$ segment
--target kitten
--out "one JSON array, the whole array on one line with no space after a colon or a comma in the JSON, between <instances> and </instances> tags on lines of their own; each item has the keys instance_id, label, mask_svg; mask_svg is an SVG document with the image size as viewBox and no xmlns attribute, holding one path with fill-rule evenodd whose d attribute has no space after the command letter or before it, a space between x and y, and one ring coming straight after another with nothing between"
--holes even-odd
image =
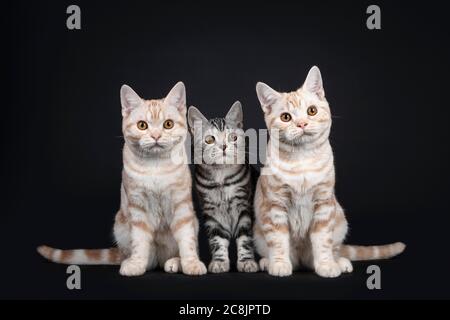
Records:
<instances>
[{"instance_id":1,"label":"kitten","mask_svg":"<svg viewBox=\"0 0 450 320\"><path fill-rule=\"evenodd\" d=\"M142 100L129 86L123 85L121 91L122 114L123 118L122 127L125 142L123 150L123 164L120 209L115 217L114 234L118 248L86 250L60 250L44 246L38 247L38 252L46 258L58 263L75 264L121 264L120 274L126 276L140 276L148 269L153 269L158 265L163 266L165 271L173 273L180 271L190 275L206 274L206 267L199 259L197 249L198 222L193 208L191 190L191 175L187 163L187 158L184 144L187 134L185 85L180 82L175 85L166 98L158 100ZM180 161L174 161L176 155Z\"/></svg>"},{"instance_id":2,"label":"kitten","mask_svg":"<svg viewBox=\"0 0 450 320\"><path fill-rule=\"evenodd\" d=\"M199 196L202 209L205 216L205 223L212 259L208 268L210 272L215 273L228 272L230 268L228 249L231 239L236 237L237 253L237 269L241 272L258 272L258 265L255 261L252 234L254 216L253 209L253 196L256 179L254 169L245 160L245 138L243 130L243 114L240 102L235 102L227 114L225 118L216 118L208 121L196 107L190 107L188 113L188 120L194 139L195 152L199 152L202 157L195 166L195 186Z\"/></svg>"},{"instance_id":3,"label":"kitten","mask_svg":"<svg viewBox=\"0 0 450 320\"><path fill-rule=\"evenodd\" d=\"M263 109L266 123L271 133L267 155L267 162L261 173L255 193L255 212L256 218L254 231L256 248L261 257L260 268L275 276L289 276L300 264L314 269L317 274L323 277L337 277L343 272L352 272L351 260L364 260L388 258L400 254L406 246L401 242L380 246L354 246L342 244L347 232L347 222L342 208L336 199L334 190L335 178L332 149L328 140L331 124L331 112L324 92L320 70L314 66L309 72L303 86L295 92L279 93L263 83L258 83L256 87L257 95Z\"/></svg>"}]
</instances>

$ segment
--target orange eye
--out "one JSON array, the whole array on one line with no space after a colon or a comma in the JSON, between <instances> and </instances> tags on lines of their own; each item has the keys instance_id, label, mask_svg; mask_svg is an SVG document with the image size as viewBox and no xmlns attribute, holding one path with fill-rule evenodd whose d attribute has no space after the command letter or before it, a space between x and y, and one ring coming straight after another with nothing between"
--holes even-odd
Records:
<instances>
[{"instance_id":1,"label":"orange eye","mask_svg":"<svg viewBox=\"0 0 450 320\"><path fill-rule=\"evenodd\" d=\"M313 106L311 106L307 109L307 113L309 116L313 116L316 115L318 110L317 111L317 107Z\"/></svg>"},{"instance_id":2,"label":"orange eye","mask_svg":"<svg viewBox=\"0 0 450 320\"><path fill-rule=\"evenodd\" d=\"M228 138L230 142L236 142L238 138L236 134L234 133L230 133L232 134L229 134Z\"/></svg>"},{"instance_id":3,"label":"orange eye","mask_svg":"<svg viewBox=\"0 0 450 320\"><path fill-rule=\"evenodd\" d=\"M174 127L174 123L173 120L166 120L163 125L164 128L167 129L172 129Z\"/></svg>"},{"instance_id":4,"label":"orange eye","mask_svg":"<svg viewBox=\"0 0 450 320\"><path fill-rule=\"evenodd\" d=\"M290 114L288 113L282 113L280 117L280 118L283 122L287 122L291 121L292 118Z\"/></svg>"},{"instance_id":5,"label":"orange eye","mask_svg":"<svg viewBox=\"0 0 450 320\"><path fill-rule=\"evenodd\" d=\"M146 130L148 128L148 124L144 121L138 121L137 124L138 129L141 130Z\"/></svg>"},{"instance_id":6,"label":"orange eye","mask_svg":"<svg viewBox=\"0 0 450 320\"><path fill-rule=\"evenodd\" d=\"M215 140L214 136L210 135L209 135L205 137L205 141L207 144L211 144L215 142Z\"/></svg>"}]
</instances>

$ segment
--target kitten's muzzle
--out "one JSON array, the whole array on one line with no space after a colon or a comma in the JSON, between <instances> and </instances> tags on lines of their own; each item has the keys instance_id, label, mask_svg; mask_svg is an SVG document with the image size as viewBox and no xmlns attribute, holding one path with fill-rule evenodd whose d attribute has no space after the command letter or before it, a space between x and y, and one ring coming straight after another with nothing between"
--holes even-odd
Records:
<instances>
[{"instance_id":1,"label":"kitten's muzzle","mask_svg":"<svg viewBox=\"0 0 450 320\"><path fill-rule=\"evenodd\" d=\"M309 123L305 121L301 121L297 123L297 127L302 128L300 129L305 129L305 128L308 124Z\"/></svg>"},{"instance_id":2,"label":"kitten's muzzle","mask_svg":"<svg viewBox=\"0 0 450 320\"><path fill-rule=\"evenodd\" d=\"M150 150L163 149L164 147L164 145L155 141L156 142L152 142L141 145L141 148L150 151Z\"/></svg>"}]
</instances>

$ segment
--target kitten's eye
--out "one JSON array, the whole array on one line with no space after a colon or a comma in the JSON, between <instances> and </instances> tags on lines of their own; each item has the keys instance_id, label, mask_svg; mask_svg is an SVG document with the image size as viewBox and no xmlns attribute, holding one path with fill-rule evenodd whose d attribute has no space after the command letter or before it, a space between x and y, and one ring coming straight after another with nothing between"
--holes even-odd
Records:
<instances>
[{"instance_id":1,"label":"kitten's eye","mask_svg":"<svg viewBox=\"0 0 450 320\"><path fill-rule=\"evenodd\" d=\"M234 133L230 133L228 136L229 141L232 142L236 142L238 138L238 136Z\"/></svg>"},{"instance_id":2,"label":"kitten's eye","mask_svg":"<svg viewBox=\"0 0 450 320\"><path fill-rule=\"evenodd\" d=\"M318 110L317 111L317 107L313 106L310 106L307 110L307 114L311 116L312 116L316 115Z\"/></svg>"},{"instance_id":3,"label":"kitten's eye","mask_svg":"<svg viewBox=\"0 0 450 320\"><path fill-rule=\"evenodd\" d=\"M148 126L147 122L140 120L142 121L138 121L137 124L137 126L139 130L145 130L149 127Z\"/></svg>"},{"instance_id":4,"label":"kitten's eye","mask_svg":"<svg viewBox=\"0 0 450 320\"><path fill-rule=\"evenodd\" d=\"M208 135L207 137L206 135L205 141L207 144L211 144L215 142L215 140L214 136L210 135Z\"/></svg>"},{"instance_id":5,"label":"kitten's eye","mask_svg":"<svg viewBox=\"0 0 450 320\"><path fill-rule=\"evenodd\" d=\"M291 121L292 118L290 114L288 113L282 113L280 117L280 118L283 122L287 122Z\"/></svg>"},{"instance_id":6,"label":"kitten's eye","mask_svg":"<svg viewBox=\"0 0 450 320\"><path fill-rule=\"evenodd\" d=\"M166 120L163 125L164 128L167 129L172 129L174 127L174 123L173 120Z\"/></svg>"}]
</instances>

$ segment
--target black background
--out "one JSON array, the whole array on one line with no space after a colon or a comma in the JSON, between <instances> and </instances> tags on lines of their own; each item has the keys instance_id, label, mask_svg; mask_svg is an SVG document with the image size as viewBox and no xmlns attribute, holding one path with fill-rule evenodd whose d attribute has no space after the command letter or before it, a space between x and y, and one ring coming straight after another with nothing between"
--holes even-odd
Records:
<instances>
[{"instance_id":1,"label":"black background","mask_svg":"<svg viewBox=\"0 0 450 320\"><path fill-rule=\"evenodd\" d=\"M66 9L73 1L11 1L3 4L2 19L4 66L7 76L2 107L2 190L0 298L103 298L204 299L387 298L450 298L448 245L449 203L448 91L449 55L447 17L443 4L428 1L422 5L405 2L386 3L377 1L382 13L382 30L370 31L366 27L368 1L224 2L156 3L152 1L76 1L82 12L82 30L70 31L66 28ZM67 291L65 266L48 263L34 252L37 245L46 244L66 248L110 247L113 218L119 205L122 137L119 90L123 83L129 84L144 98L161 98L179 79L186 83L188 104L197 106L209 117L223 115L237 98L243 103L246 128L265 128L254 88L257 81L263 81L282 92L300 87L311 65L318 65L322 72L326 94L335 117L331 137L337 168L337 195L346 210L350 226L349 243L370 244L403 241L409 246L404 254L392 260L375 262L382 269L382 290L370 292L366 287L366 268L371 263L356 263L353 274L334 279L322 279L310 272L299 272L290 277L281 279L262 274L237 274L209 275L198 278L153 272L137 278L123 278L118 273L118 267L82 267L82 291ZM201 255L206 262L209 258L201 233Z\"/></svg>"}]
</instances>

